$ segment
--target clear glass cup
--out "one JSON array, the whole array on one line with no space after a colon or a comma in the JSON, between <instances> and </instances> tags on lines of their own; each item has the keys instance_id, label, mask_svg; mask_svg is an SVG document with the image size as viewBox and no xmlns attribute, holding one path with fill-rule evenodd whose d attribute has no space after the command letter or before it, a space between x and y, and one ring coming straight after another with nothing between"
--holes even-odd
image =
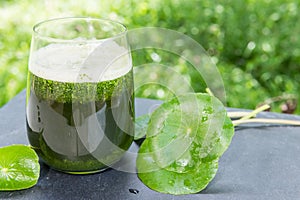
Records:
<instances>
[{"instance_id":1,"label":"clear glass cup","mask_svg":"<svg viewBox=\"0 0 300 200\"><path fill-rule=\"evenodd\" d=\"M26 110L27 133L29 141L43 162L57 170L69 173L80 174L98 172L111 166L120 159L132 143L134 131L134 103L132 63L130 51L126 36L126 27L120 23L107 20L88 18L60 18L42 22L34 26L29 60L28 71Z\"/></svg>"}]
</instances>

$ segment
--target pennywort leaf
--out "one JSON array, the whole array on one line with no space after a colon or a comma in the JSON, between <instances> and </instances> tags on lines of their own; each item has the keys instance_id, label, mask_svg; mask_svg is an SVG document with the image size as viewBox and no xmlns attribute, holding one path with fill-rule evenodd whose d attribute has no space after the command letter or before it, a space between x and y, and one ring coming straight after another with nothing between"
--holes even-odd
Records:
<instances>
[{"instance_id":1,"label":"pennywort leaf","mask_svg":"<svg viewBox=\"0 0 300 200\"><path fill-rule=\"evenodd\" d=\"M32 187L37 183L39 176L40 170L40 166L38 162L38 157L34 150L28 146L24 145L13 145L0 148L0 191L6 191L26 189Z\"/></svg>"},{"instance_id":2,"label":"pennywort leaf","mask_svg":"<svg viewBox=\"0 0 300 200\"><path fill-rule=\"evenodd\" d=\"M147 186L160 192L174 194L185 194L198 192L205 188L207 184L211 181L217 171L218 159L228 147L234 134L234 129L231 121L227 114L223 105L216 97L200 93L190 93L175 98L169 101L164 103L154 111L150 118L147 130L146 139L140 149L137 161L138 176Z\"/></svg>"},{"instance_id":3,"label":"pennywort leaf","mask_svg":"<svg viewBox=\"0 0 300 200\"><path fill-rule=\"evenodd\" d=\"M162 168L158 167L155 161L151 155L149 140L145 140L140 149L138 158L137 159L137 168L139 172L138 175L145 185L154 190L164 193L168 193L176 195L185 194L196 193L204 189L207 185L214 177L217 171L218 167L218 159L203 162L199 161L197 165L192 170L187 173L179 173ZM150 172L145 172L150 169Z\"/></svg>"}]
</instances>

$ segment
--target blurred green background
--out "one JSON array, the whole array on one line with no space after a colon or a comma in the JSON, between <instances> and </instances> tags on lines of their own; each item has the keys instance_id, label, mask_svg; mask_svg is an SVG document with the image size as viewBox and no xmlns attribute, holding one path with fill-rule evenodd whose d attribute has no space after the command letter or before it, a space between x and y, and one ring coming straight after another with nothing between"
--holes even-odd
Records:
<instances>
[{"instance_id":1,"label":"blurred green background","mask_svg":"<svg viewBox=\"0 0 300 200\"><path fill-rule=\"evenodd\" d=\"M278 102L272 104L272 111L282 112L284 106L289 108L288 111L300 114L299 105L296 111L293 107L299 103L300 79L300 22L300 2L295 0L226 0L222 1L210 0L148 0L144 1L134 0L114 0L110 1L94 0L24 0L20 1L14 0L0 0L0 105L4 104L26 87L27 67L32 28L34 24L43 20L56 17L77 16L88 16L106 18L122 22L130 29L149 26L169 28L188 35L200 43L207 51L217 66L223 78L227 96L227 106L253 109L258 105L265 102ZM135 52L133 56L135 66L147 62L155 62L167 65L172 65L189 80L195 91L203 91L205 86L201 82L187 62L169 53L149 49L143 52ZM139 88L136 96L163 99L168 97L167 92L157 86Z\"/></svg>"}]
</instances>

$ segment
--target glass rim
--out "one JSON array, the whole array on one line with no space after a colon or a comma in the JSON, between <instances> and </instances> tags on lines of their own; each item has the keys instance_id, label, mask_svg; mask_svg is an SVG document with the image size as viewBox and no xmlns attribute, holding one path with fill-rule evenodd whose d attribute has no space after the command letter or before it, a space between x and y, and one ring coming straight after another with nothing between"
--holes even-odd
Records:
<instances>
[{"instance_id":1,"label":"glass rim","mask_svg":"<svg viewBox=\"0 0 300 200\"><path fill-rule=\"evenodd\" d=\"M68 43L69 42L76 43L76 42L80 43L84 42L89 43L97 42L107 40L111 40L122 37L127 34L127 27L123 24L117 21L112 20L103 18L87 17L60 17L58 18L53 18L41 21L34 25L32 30L34 35L37 36L42 39L49 40L57 42L64 42ZM111 24L119 26L122 30L118 33L106 38L96 39L74 40L75 39L65 39L54 37L49 36L41 34L38 30L39 27L43 26L52 22L57 22L63 20L80 20L89 21L107 22Z\"/></svg>"}]
</instances>

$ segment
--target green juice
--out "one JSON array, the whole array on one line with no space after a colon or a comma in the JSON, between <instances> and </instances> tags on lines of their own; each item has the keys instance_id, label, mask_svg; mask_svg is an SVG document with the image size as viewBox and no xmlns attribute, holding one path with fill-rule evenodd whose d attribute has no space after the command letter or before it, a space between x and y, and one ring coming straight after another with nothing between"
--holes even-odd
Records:
<instances>
[{"instance_id":1,"label":"green juice","mask_svg":"<svg viewBox=\"0 0 300 200\"><path fill-rule=\"evenodd\" d=\"M46 79L35 74L29 70L27 92L26 120L28 137L29 141L43 162L55 169L70 173L90 173L103 170L119 160L130 146L132 144L134 131L134 116L133 75L132 70L119 77L110 80L106 80L99 82L68 82Z\"/></svg>"}]
</instances>

